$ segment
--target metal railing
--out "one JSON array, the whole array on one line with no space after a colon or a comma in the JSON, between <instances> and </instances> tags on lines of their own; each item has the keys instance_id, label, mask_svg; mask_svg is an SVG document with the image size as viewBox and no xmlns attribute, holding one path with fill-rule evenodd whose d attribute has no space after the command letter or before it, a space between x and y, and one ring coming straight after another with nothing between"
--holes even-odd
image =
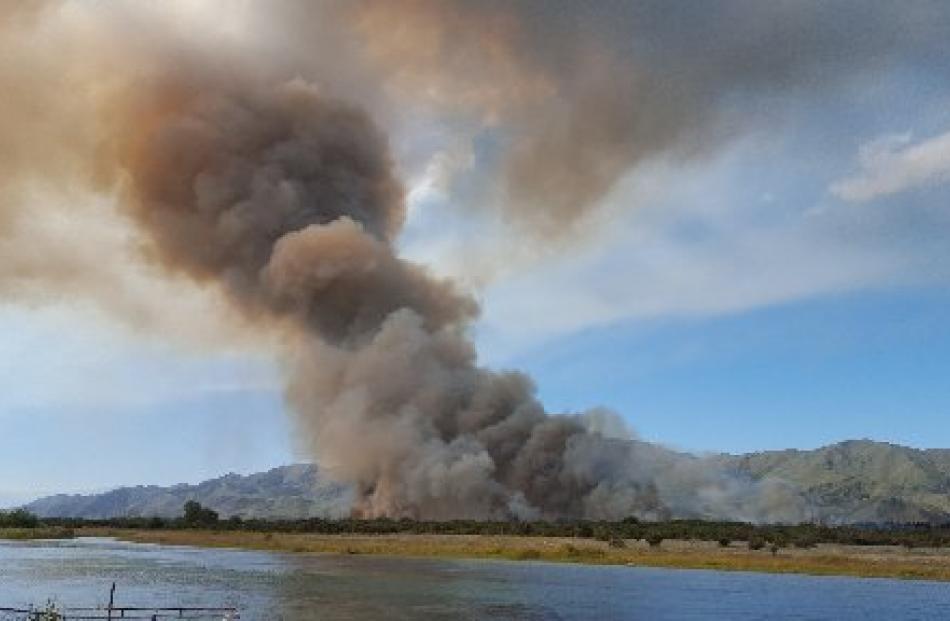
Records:
<instances>
[{"instance_id":1,"label":"metal railing","mask_svg":"<svg viewBox=\"0 0 950 621\"><path fill-rule=\"evenodd\" d=\"M225 607L216 608L212 607L126 607L100 608L65 608L53 610L21 609L0 607L0 612L30 621L67 621L90 620L146 619L150 620L167 619L239 619L237 609Z\"/></svg>"},{"instance_id":2,"label":"metal railing","mask_svg":"<svg viewBox=\"0 0 950 621\"><path fill-rule=\"evenodd\" d=\"M178 606L164 607L118 606L114 604L116 586L114 582L110 590L109 603L106 607L82 607L60 608L51 603L44 608L39 609L32 607L25 609L9 607L0 607L0 618L8 618L11 614L14 619L20 619L24 621L70 621L135 619L157 621L161 619L219 619L225 621L230 621L240 619L238 611L235 607L200 607Z\"/></svg>"}]
</instances>

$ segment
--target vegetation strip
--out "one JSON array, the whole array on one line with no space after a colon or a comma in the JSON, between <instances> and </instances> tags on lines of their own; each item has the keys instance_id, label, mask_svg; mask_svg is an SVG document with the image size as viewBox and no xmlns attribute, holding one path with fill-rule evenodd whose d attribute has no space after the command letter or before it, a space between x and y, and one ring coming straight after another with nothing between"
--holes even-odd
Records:
<instances>
[{"instance_id":1,"label":"vegetation strip","mask_svg":"<svg viewBox=\"0 0 950 621\"><path fill-rule=\"evenodd\" d=\"M127 541L160 544L244 548L297 553L363 554L456 558L477 558L725 570L939 580L950 581L950 525L919 524L876 526L770 525L694 520L642 522L632 517L618 522L571 521L557 522L517 522L460 520L436 522L383 519L316 519L275 521L220 519L217 513L193 501L186 503L183 518L129 518L106 520L40 519L22 510L0 514L0 538L17 539L87 536L112 536Z\"/></svg>"},{"instance_id":2,"label":"vegetation strip","mask_svg":"<svg viewBox=\"0 0 950 621\"><path fill-rule=\"evenodd\" d=\"M22 509L17 509L9 512L0 511L0 540L58 539L65 539L74 537L74 532L72 528L60 525L48 525L43 523L34 515Z\"/></svg>"},{"instance_id":3,"label":"vegetation strip","mask_svg":"<svg viewBox=\"0 0 950 621\"><path fill-rule=\"evenodd\" d=\"M774 554L769 550L751 550L738 543L722 547L701 542L665 541L654 547L644 542L624 541L624 547L601 541L564 538L477 535L329 535L285 533L237 532L201 530L132 530L89 527L78 532L80 536L109 536L132 542L211 547L241 548L296 553L363 554L418 557L469 558L682 568L867 577L883 577L950 581L950 555L946 551L863 548L857 549L853 546L820 546L813 549L786 549Z\"/></svg>"}]
</instances>

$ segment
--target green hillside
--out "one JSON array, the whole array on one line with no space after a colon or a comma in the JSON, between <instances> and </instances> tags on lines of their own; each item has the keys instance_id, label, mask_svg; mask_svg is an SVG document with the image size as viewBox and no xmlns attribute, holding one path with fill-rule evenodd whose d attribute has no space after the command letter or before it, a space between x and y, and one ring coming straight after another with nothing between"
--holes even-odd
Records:
<instances>
[{"instance_id":1,"label":"green hillside","mask_svg":"<svg viewBox=\"0 0 950 621\"><path fill-rule=\"evenodd\" d=\"M798 488L814 507L815 519L830 522L883 522L950 521L950 449L921 450L891 444L862 440L844 442L809 451L795 450L772 451L735 456L725 455L714 458L722 468L738 477L761 480L767 477L782 480Z\"/></svg>"}]
</instances>

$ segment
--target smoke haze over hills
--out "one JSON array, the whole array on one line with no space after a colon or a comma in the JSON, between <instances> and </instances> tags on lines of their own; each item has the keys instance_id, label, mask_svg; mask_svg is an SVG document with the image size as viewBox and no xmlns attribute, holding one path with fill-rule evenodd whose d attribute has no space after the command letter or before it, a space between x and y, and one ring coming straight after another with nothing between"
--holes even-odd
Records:
<instances>
[{"instance_id":1,"label":"smoke haze over hills","mask_svg":"<svg viewBox=\"0 0 950 621\"><path fill-rule=\"evenodd\" d=\"M746 480L761 480L768 477L783 481L809 499L813 511L803 519L833 524L862 523L905 523L920 522L943 523L950 519L950 503L943 491L950 483L950 453L946 450L923 450L866 441L850 441L810 451L779 451L699 458L667 455L666 459L692 459L709 467L725 468ZM57 495L37 500L27 505L28 509L43 517L78 517L94 519L137 516L179 517L185 500L196 500L226 516L239 515L245 518L270 518L347 517L352 498L346 488L326 480L314 466L300 464L249 476L229 475L194 485L131 487L94 495ZM742 520L742 513L674 513L673 517L698 517Z\"/></svg>"}]
</instances>

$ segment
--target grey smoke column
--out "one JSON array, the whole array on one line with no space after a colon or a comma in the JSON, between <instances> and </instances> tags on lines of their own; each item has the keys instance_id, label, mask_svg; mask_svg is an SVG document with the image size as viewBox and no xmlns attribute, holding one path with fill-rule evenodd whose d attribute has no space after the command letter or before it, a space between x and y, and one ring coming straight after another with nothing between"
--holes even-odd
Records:
<instances>
[{"instance_id":1,"label":"grey smoke column","mask_svg":"<svg viewBox=\"0 0 950 621\"><path fill-rule=\"evenodd\" d=\"M337 477L355 486L363 514L428 518L533 516L612 517L658 509L655 490L634 478L631 443L587 431L583 417L548 415L535 398L531 380L518 373L496 373L480 368L465 329L478 310L474 301L395 254L392 241L403 221L402 189L394 176L385 138L360 110L326 97L301 81L275 84L197 79L156 85L145 106L128 108L129 131L118 131L117 157L128 176L127 209L154 244L153 252L165 266L204 281L215 281L252 320L288 330L289 394L302 431L318 459Z\"/></svg>"}]
</instances>

